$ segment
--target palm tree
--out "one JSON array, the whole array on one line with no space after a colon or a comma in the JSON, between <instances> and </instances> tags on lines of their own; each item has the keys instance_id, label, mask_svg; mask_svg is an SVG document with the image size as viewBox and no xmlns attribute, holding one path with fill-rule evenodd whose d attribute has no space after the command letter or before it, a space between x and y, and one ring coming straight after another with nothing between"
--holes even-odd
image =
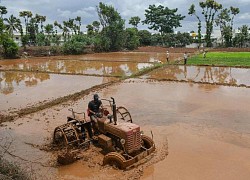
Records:
<instances>
[{"instance_id":1,"label":"palm tree","mask_svg":"<svg viewBox=\"0 0 250 180\"><path fill-rule=\"evenodd\" d=\"M0 11L1 19L2 19L3 14L7 14L7 12L8 12L6 7L4 6L0 6Z\"/></svg>"},{"instance_id":2,"label":"palm tree","mask_svg":"<svg viewBox=\"0 0 250 180\"><path fill-rule=\"evenodd\" d=\"M48 43L49 46L51 42L51 34L53 34L54 30L53 24L49 24L45 25L44 29L45 27L45 33L49 34L48 35L48 39L47 37Z\"/></svg>"},{"instance_id":3,"label":"palm tree","mask_svg":"<svg viewBox=\"0 0 250 180\"><path fill-rule=\"evenodd\" d=\"M13 33L14 31L18 32L20 24L18 23L20 23L20 19L18 19L13 15L12 15L8 18L6 18L3 20L7 22L6 26L6 30L8 31L12 38L13 38Z\"/></svg>"},{"instance_id":4,"label":"palm tree","mask_svg":"<svg viewBox=\"0 0 250 180\"><path fill-rule=\"evenodd\" d=\"M69 19L67 24L69 29L70 29L72 33L72 35L74 31L76 35L76 30L74 24L74 19Z\"/></svg>"},{"instance_id":5,"label":"palm tree","mask_svg":"<svg viewBox=\"0 0 250 180\"><path fill-rule=\"evenodd\" d=\"M75 18L76 22L77 20L79 24L78 29L78 34L80 34L81 22L81 18L82 17L78 16Z\"/></svg>"},{"instance_id":6,"label":"palm tree","mask_svg":"<svg viewBox=\"0 0 250 180\"><path fill-rule=\"evenodd\" d=\"M36 14L35 19L36 17L37 23L40 23L41 33L43 33L43 22L47 21L46 20L46 16L42 16L38 14Z\"/></svg>"},{"instance_id":7,"label":"palm tree","mask_svg":"<svg viewBox=\"0 0 250 180\"><path fill-rule=\"evenodd\" d=\"M31 11L21 11L20 13L19 11L19 16L24 18L25 22L26 30L26 34L27 36L28 28L29 18L31 18L33 14L32 13Z\"/></svg>"},{"instance_id":8,"label":"palm tree","mask_svg":"<svg viewBox=\"0 0 250 180\"><path fill-rule=\"evenodd\" d=\"M64 38L65 43L67 39L67 34L69 37L69 30L65 25L63 28L63 34L62 34Z\"/></svg>"}]
</instances>

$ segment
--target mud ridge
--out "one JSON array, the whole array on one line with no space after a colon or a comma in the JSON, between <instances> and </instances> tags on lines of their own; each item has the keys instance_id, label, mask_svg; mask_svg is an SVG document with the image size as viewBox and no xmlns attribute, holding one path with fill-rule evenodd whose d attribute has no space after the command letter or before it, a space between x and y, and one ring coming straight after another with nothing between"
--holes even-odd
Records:
<instances>
[{"instance_id":1,"label":"mud ridge","mask_svg":"<svg viewBox=\"0 0 250 180\"><path fill-rule=\"evenodd\" d=\"M9 115L1 115L0 113L0 124L4 122L11 121L12 121L16 118L21 117L25 115L40 111L44 109L49 108L53 106L57 105L70 100L77 100L81 98L82 96L87 95L93 91L99 90L106 87L114 84L120 82L120 80L116 80L118 81L113 81L99 85L94 86L88 89L77 92L73 94L68 95L52 100L43 104L43 103L29 107L24 108L19 110L15 112L13 112L17 114Z\"/></svg>"},{"instance_id":2,"label":"mud ridge","mask_svg":"<svg viewBox=\"0 0 250 180\"><path fill-rule=\"evenodd\" d=\"M103 77L111 77L120 78L123 76L113 75L106 75L92 74L76 73L71 73L57 72L47 71L31 70L26 70L10 69L0 69L0 73L1 71L4 72L29 72L40 73L51 74L66 75L77 75L88 76Z\"/></svg>"},{"instance_id":3,"label":"mud ridge","mask_svg":"<svg viewBox=\"0 0 250 180\"><path fill-rule=\"evenodd\" d=\"M186 66L194 66L203 67L201 66L210 67L217 67L232 68L240 68L249 69L250 67L250 66L241 66L243 65L235 66L231 66L227 65L229 66L225 65L213 65L215 64L210 65L206 64L200 65L194 65L190 64Z\"/></svg>"},{"instance_id":4,"label":"mud ridge","mask_svg":"<svg viewBox=\"0 0 250 180\"><path fill-rule=\"evenodd\" d=\"M168 79L161 79L151 78L147 78L147 80L152 81L160 81L158 82L163 81L175 82L188 83L200 84L211 85L218 85L222 86L235 87L241 87L250 88L250 86L243 84L238 84L240 85L234 84L222 83L216 82L212 83L208 82L196 81L184 80ZM143 78L138 78L141 79L146 80Z\"/></svg>"}]
</instances>

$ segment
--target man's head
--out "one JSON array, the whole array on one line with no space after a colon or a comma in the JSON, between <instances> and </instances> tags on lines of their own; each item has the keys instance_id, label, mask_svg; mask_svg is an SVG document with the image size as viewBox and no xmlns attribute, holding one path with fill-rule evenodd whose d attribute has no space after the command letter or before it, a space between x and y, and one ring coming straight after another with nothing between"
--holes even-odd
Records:
<instances>
[{"instance_id":1,"label":"man's head","mask_svg":"<svg viewBox=\"0 0 250 180\"><path fill-rule=\"evenodd\" d=\"M93 99L94 97L94 101L98 101L99 98L98 94L94 94Z\"/></svg>"}]
</instances>

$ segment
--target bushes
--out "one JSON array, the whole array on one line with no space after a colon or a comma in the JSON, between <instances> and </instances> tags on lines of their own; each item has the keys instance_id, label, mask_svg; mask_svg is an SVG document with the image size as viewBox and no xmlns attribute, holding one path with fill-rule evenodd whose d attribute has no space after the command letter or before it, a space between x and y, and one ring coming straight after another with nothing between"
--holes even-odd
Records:
<instances>
[{"instance_id":1,"label":"bushes","mask_svg":"<svg viewBox=\"0 0 250 180\"><path fill-rule=\"evenodd\" d=\"M90 45L91 43L90 37L89 39L86 35L76 35L74 36L68 41L64 43L63 48L63 52L66 54L82 54L84 52L85 46Z\"/></svg>"},{"instance_id":2,"label":"bushes","mask_svg":"<svg viewBox=\"0 0 250 180\"><path fill-rule=\"evenodd\" d=\"M138 48L139 44L139 40L138 31L136 28L127 28L125 31L126 42L125 43L125 48L130 49L128 50L133 50Z\"/></svg>"},{"instance_id":3,"label":"bushes","mask_svg":"<svg viewBox=\"0 0 250 180\"><path fill-rule=\"evenodd\" d=\"M18 47L16 43L9 37L7 35L3 34L2 36L2 40L3 52L4 57L9 58L16 58L17 56L18 51Z\"/></svg>"}]
</instances>

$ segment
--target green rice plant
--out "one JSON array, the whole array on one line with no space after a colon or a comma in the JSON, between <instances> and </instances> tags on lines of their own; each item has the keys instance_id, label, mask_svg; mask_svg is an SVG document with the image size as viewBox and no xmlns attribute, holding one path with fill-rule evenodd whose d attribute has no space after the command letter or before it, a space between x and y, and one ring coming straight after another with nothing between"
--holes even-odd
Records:
<instances>
[{"instance_id":1,"label":"green rice plant","mask_svg":"<svg viewBox=\"0 0 250 180\"><path fill-rule=\"evenodd\" d=\"M206 54L206 58L203 58L203 54L196 55L192 57L189 58L187 64L192 65L201 65L228 66L243 66L247 67L250 66L250 52L209 52Z\"/></svg>"}]
</instances>

